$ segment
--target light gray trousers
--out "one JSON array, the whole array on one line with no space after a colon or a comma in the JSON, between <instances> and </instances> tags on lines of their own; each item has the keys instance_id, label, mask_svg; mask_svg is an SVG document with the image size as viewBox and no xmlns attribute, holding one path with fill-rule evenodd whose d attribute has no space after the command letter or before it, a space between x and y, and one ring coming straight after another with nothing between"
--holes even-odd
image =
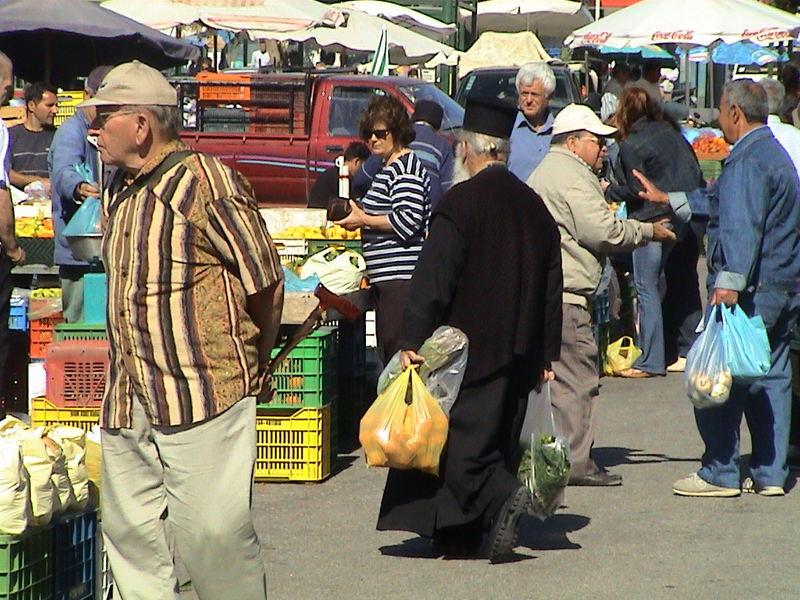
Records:
<instances>
[{"instance_id":1,"label":"light gray trousers","mask_svg":"<svg viewBox=\"0 0 800 600\"><path fill-rule=\"evenodd\" d=\"M123 600L176 600L178 584L171 548L173 544L191 579L194 589L201 600L265 600L267 592L264 566L250 510L255 452L255 398L242 400L220 415L207 421L184 427L153 427L138 400L133 403L133 429L102 429L103 535L118 593Z\"/></svg>"}]
</instances>

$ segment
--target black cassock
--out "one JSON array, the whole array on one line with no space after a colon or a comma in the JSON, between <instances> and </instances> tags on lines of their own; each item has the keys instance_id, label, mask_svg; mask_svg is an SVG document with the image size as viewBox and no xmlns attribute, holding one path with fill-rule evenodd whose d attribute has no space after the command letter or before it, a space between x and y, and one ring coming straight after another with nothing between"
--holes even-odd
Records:
<instances>
[{"instance_id":1,"label":"black cassock","mask_svg":"<svg viewBox=\"0 0 800 600\"><path fill-rule=\"evenodd\" d=\"M437 477L414 470L389 470L377 526L381 530L405 530L428 536L458 528L485 529L509 494L519 485L512 471L529 393L545 367L560 357L562 282L559 230L540 198L501 164L489 166L448 192L431 219L431 228L411 281L401 337L403 349L417 349L438 325L451 325L465 332L469 340L469 358L459 396L451 411L448 438Z\"/></svg>"}]
</instances>

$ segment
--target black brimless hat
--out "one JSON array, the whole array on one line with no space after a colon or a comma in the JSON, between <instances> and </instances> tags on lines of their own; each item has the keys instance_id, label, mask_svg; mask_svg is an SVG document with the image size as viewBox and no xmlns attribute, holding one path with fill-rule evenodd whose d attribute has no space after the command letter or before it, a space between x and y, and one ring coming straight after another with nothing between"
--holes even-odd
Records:
<instances>
[{"instance_id":1,"label":"black brimless hat","mask_svg":"<svg viewBox=\"0 0 800 600\"><path fill-rule=\"evenodd\" d=\"M433 100L422 99L416 102L413 114L411 118L412 122L423 121L427 122L435 129L440 129L443 116L443 110L441 106Z\"/></svg>"},{"instance_id":2,"label":"black brimless hat","mask_svg":"<svg viewBox=\"0 0 800 600\"><path fill-rule=\"evenodd\" d=\"M517 117L518 109L499 99L480 97L471 97L467 99L462 128L467 131L484 134L494 137L508 139L510 136Z\"/></svg>"}]
</instances>

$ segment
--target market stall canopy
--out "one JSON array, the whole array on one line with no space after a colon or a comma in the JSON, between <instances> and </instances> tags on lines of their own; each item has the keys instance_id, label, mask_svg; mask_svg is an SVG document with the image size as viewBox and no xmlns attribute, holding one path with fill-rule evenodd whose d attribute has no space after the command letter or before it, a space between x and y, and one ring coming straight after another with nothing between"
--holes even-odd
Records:
<instances>
[{"instance_id":1,"label":"market stall canopy","mask_svg":"<svg viewBox=\"0 0 800 600\"><path fill-rule=\"evenodd\" d=\"M345 16L345 24L335 28L320 26L316 26L290 32L260 31L250 31L251 35L279 40L289 40L301 42L313 40L322 48L336 51L351 50L359 52L374 52L380 39L382 27L386 27L388 38L390 63L398 65L408 65L424 63L441 54L440 61L454 60L457 55L454 48L383 19L365 13L355 9L341 11Z\"/></svg>"},{"instance_id":2,"label":"market stall canopy","mask_svg":"<svg viewBox=\"0 0 800 600\"><path fill-rule=\"evenodd\" d=\"M476 41L461 57L459 63L460 73L465 74L476 68L499 66L518 66L530 62L547 60L551 58L547 53L536 35L531 32L511 33L485 32Z\"/></svg>"},{"instance_id":3,"label":"market stall canopy","mask_svg":"<svg viewBox=\"0 0 800 600\"><path fill-rule=\"evenodd\" d=\"M565 44L573 48L587 45L634 46L669 43L708 46L720 40L726 43L748 40L762 46L796 39L800 28L800 17L753 0L642 0L637 3L575 31L565 40Z\"/></svg>"},{"instance_id":4,"label":"market stall canopy","mask_svg":"<svg viewBox=\"0 0 800 600\"><path fill-rule=\"evenodd\" d=\"M477 24L479 33L488 31L509 32L532 31L542 38L562 40L575 29L593 21L591 13L579 2L568 0L486 0L477 4Z\"/></svg>"},{"instance_id":5,"label":"market stall canopy","mask_svg":"<svg viewBox=\"0 0 800 600\"><path fill-rule=\"evenodd\" d=\"M101 6L163 31L172 31L175 27L197 24L216 29L235 31L255 29L277 31L291 31L319 24L333 27L342 22L342 18L338 11L325 4L311 0L107 0Z\"/></svg>"},{"instance_id":6,"label":"market stall canopy","mask_svg":"<svg viewBox=\"0 0 800 600\"><path fill-rule=\"evenodd\" d=\"M386 1L378 0L352 0L332 5L335 7L343 9L353 8L376 17L380 17L407 28L417 33L439 40L456 32L458 28L453 24L447 24L413 9Z\"/></svg>"},{"instance_id":7,"label":"market stall canopy","mask_svg":"<svg viewBox=\"0 0 800 600\"><path fill-rule=\"evenodd\" d=\"M0 47L13 61L16 75L30 81L46 80L58 85L67 85L76 77L87 75L92 68L101 64L115 64L136 59L160 69L181 64L200 56L199 48L173 38L133 20L84 0L5 0L0 3Z\"/></svg>"},{"instance_id":8,"label":"market stall canopy","mask_svg":"<svg viewBox=\"0 0 800 600\"><path fill-rule=\"evenodd\" d=\"M737 65L764 65L788 59L769 49L747 41L730 44L721 43L714 46L710 51L708 47L695 46L688 50L688 60L692 62L708 62L710 58L714 64Z\"/></svg>"}]
</instances>

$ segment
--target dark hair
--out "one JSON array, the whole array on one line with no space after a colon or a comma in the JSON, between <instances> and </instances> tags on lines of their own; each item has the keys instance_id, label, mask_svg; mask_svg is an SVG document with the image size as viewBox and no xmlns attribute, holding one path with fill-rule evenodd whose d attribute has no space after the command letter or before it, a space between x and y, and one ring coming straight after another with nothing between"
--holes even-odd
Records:
<instances>
[{"instance_id":1,"label":"dark hair","mask_svg":"<svg viewBox=\"0 0 800 600\"><path fill-rule=\"evenodd\" d=\"M396 144L406 148L415 138L415 133L412 127L407 110L399 100L393 96L388 95L374 97L363 111L359 124L359 131L362 139L368 141L375 124L379 122L384 124L391 133Z\"/></svg>"},{"instance_id":2,"label":"dark hair","mask_svg":"<svg viewBox=\"0 0 800 600\"><path fill-rule=\"evenodd\" d=\"M751 79L741 79L727 82L723 87L723 94L729 107L738 106L744 115L748 123L753 124L757 123L766 124L769 113L769 108L767 94L763 87Z\"/></svg>"},{"instance_id":3,"label":"dark hair","mask_svg":"<svg viewBox=\"0 0 800 600\"><path fill-rule=\"evenodd\" d=\"M784 86L787 93L790 93L799 89L800 89L800 70L794 65L790 63L784 66L782 70L780 79Z\"/></svg>"},{"instance_id":4,"label":"dark hair","mask_svg":"<svg viewBox=\"0 0 800 600\"><path fill-rule=\"evenodd\" d=\"M362 160L367 160L371 154L368 148L363 142L357 141L352 141L347 147L344 153L344 158L346 162L357 158Z\"/></svg>"},{"instance_id":5,"label":"dark hair","mask_svg":"<svg viewBox=\"0 0 800 600\"><path fill-rule=\"evenodd\" d=\"M645 76L650 73L656 71L660 72L661 67L660 63L656 62L645 62L642 68L642 76Z\"/></svg>"},{"instance_id":6,"label":"dark hair","mask_svg":"<svg viewBox=\"0 0 800 600\"><path fill-rule=\"evenodd\" d=\"M631 74L632 70L630 66L626 63L621 62L617 62L611 72L612 77L616 77L617 75L624 74Z\"/></svg>"},{"instance_id":7,"label":"dark hair","mask_svg":"<svg viewBox=\"0 0 800 600\"><path fill-rule=\"evenodd\" d=\"M663 121L680 130L675 122L665 117L659 104L652 99L645 89L633 86L625 88L619 102L616 114L616 125L618 129L618 137L619 141L626 139L634 130L634 125L640 118L645 117L650 121Z\"/></svg>"},{"instance_id":8,"label":"dark hair","mask_svg":"<svg viewBox=\"0 0 800 600\"><path fill-rule=\"evenodd\" d=\"M55 87L48 83L40 82L33 82L25 85L23 91L25 106L29 102L39 103L41 100L45 92L49 92L57 96L57 91Z\"/></svg>"}]
</instances>

